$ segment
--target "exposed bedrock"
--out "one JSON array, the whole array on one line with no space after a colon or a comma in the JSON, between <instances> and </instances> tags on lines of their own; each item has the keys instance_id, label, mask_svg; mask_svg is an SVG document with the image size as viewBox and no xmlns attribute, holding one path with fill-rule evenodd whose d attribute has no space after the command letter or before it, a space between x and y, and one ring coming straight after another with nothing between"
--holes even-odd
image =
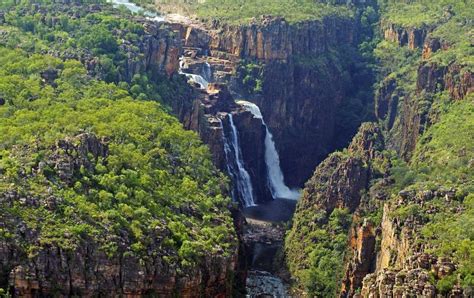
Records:
<instances>
[{"instance_id":1,"label":"exposed bedrock","mask_svg":"<svg viewBox=\"0 0 474 298\"><path fill-rule=\"evenodd\" d=\"M424 43L427 36L434 28L429 26L424 25L420 27L404 27L400 25L392 23L386 21L382 21L381 26L384 38L389 41L397 43L400 46L408 46L410 49L423 48Z\"/></svg>"},{"instance_id":2,"label":"exposed bedrock","mask_svg":"<svg viewBox=\"0 0 474 298\"><path fill-rule=\"evenodd\" d=\"M246 25L229 25L216 22L208 24L172 24L173 28L181 35L185 49L192 56L199 60L199 55L208 56L208 61L217 74L218 81L227 81L233 93L257 104L260 108L266 122L274 137L286 183L291 187L300 187L310 177L315 166L320 162L341 143L335 133L338 112L349 96L351 82L346 79L348 70L328 65L323 69L314 61L320 56L327 56L332 51L337 51L340 46L349 46L354 43L355 30L353 21L345 18L329 17L321 21L307 21L296 24L290 24L281 18L269 17L262 17ZM236 66L239 61L252 61L263 65L262 90L258 95L247 94L245 90L230 77L239 75ZM199 64L191 67L200 68ZM258 167L251 171L258 172Z\"/></svg>"},{"instance_id":3,"label":"exposed bedrock","mask_svg":"<svg viewBox=\"0 0 474 298\"><path fill-rule=\"evenodd\" d=\"M249 172L252 182L255 197L257 198L257 203L261 203L272 199L267 180L267 166L265 162L265 140L266 130L261 120L254 117L250 112L245 110L236 113L234 117L235 124L239 132L239 137L242 153L246 168Z\"/></svg>"},{"instance_id":4,"label":"exposed bedrock","mask_svg":"<svg viewBox=\"0 0 474 298\"><path fill-rule=\"evenodd\" d=\"M403 157L408 160L415 149L418 138L430 124L430 112L434 94L446 92L452 100L461 100L474 90L474 75L469 67L459 62L444 64L430 60L433 54L439 51L447 51L451 44L437 37L432 36L432 32L436 29L436 25L431 26L413 27L407 27L382 21L382 30L385 40L395 42L400 46L406 46L414 50L421 50L421 59L417 69L414 84L416 86L412 93L396 83L397 79L390 76L386 78L375 92L376 117L384 123L389 135L387 142L390 148L394 149ZM446 18L451 17L446 14Z\"/></svg>"},{"instance_id":5,"label":"exposed bedrock","mask_svg":"<svg viewBox=\"0 0 474 298\"><path fill-rule=\"evenodd\" d=\"M422 62L418 68L416 78L416 89L412 94L398 88L396 80L392 78L388 78L384 80L381 86L376 92L375 100L376 112L378 119L383 121L386 129L390 132L389 145L400 153L405 159L409 159L416 147L416 143L419 137L430 123L430 112L433 94L446 91L453 100L461 100L468 94L474 90L474 74L466 69L461 65L453 64L446 66L430 62Z\"/></svg>"},{"instance_id":6,"label":"exposed bedrock","mask_svg":"<svg viewBox=\"0 0 474 298\"><path fill-rule=\"evenodd\" d=\"M336 115L338 108L344 99L345 90L342 80L335 79L342 74L336 69L328 69L328 76L322 76L318 69L292 61L287 62L273 61L265 65L265 76L263 86L263 95L255 98L256 103L260 106L269 127L272 132L281 156L281 164L287 183L294 187L299 186L310 177L316 165L324 159L334 147L336 120Z\"/></svg>"},{"instance_id":7,"label":"exposed bedrock","mask_svg":"<svg viewBox=\"0 0 474 298\"><path fill-rule=\"evenodd\" d=\"M194 130L200 135L202 140L210 147L214 163L223 171L227 171L229 161L226 158L223 136L231 136L231 128L229 122L229 114L232 114L234 124L238 134L238 138L245 168L250 176L253 189L253 194L257 204L272 199L267 180L267 167L265 163L265 140L266 130L261 120L256 118L248 111L241 106L235 103L234 99L228 90L226 84L211 83L206 90L200 91L194 101L193 108L181 120L186 128Z\"/></svg>"}]
</instances>

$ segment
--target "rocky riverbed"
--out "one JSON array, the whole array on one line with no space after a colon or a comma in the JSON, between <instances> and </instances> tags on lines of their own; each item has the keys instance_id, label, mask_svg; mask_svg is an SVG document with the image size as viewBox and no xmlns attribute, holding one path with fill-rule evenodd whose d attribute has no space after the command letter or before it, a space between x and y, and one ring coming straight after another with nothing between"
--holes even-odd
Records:
<instances>
[{"instance_id":1,"label":"rocky riverbed","mask_svg":"<svg viewBox=\"0 0 474 298\"><path fill-rule=\"evenodd\" d=\"M288 289L289 277L288 273L281 263L281 249L284 242L284 238L286 229L286 222L290 220L294 212L296 201L292 200L277 199L264 204L245 208L243 212L246 218L243 240L247 248L247 262L249 270L246 282L247 297L289 297Z\"/></svg>"}]
</instances>

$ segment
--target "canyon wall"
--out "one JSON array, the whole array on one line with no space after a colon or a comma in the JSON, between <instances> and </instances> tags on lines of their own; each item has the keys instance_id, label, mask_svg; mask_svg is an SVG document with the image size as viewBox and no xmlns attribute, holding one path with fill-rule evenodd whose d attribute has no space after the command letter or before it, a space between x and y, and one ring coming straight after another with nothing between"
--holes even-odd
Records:
<instances>
[{"instance_id":1,"label":"canyon wall","mask_svg":"<svg viewBox=\"0 0 474 298\"><path fill-rule=\"evenodd\" d=\"M255 102L260 108L267 124L274 137L280 156L282 169L287 183L293 187L299 187L307 180L315 166L330 152L342 143L335 133L338 120L337 115L342 106L348 102L352 82L348 64L341 63L336 53L343 47L351 47L354 43L354 21L348 18L328 17L320 21L306 21L291 25L282 18L270 17L263 17L245 25L230 25L217 22L189 25L173 24L183 39L184 48L194 49L197 54L209 55L213 69L220 69L225 62L231 67L232 77L227 80L231 91L236 98L243 98ZM257 63L262 66L262 75L259 79L263 82L261 91L251 94L239 83L239 66L247 63ZM252 163L248 161L251 171L260 172Z\"/></svg>"},{"instance_id":2,"label":"canyon wall","mask_svg":"<svg viewBox=\"0 0 474 298\"><path fill-rule=\"evenodd\" d=\"M397 43L400 47L406 46L415 51L421 51L421 59L414 74L415 89L411 91L405 86L401 86L393 76L383 80L381 87L376 91L375 102L377 119L385 123L387 130L391 136L388 141L389 147L398 151L406 160L410 159L412 153L415 149L418 138L424 132L425 128L431 125L429 115L434 95L447 92L450 99L457 100L462 100L474 90L474 74L470 68L460 61L454 61L447 64L429 59L439 51L450 51L451 44L438 38L429 35L436 27L424 28L416 28L397 26L386 21L380 26L386 40Z\"/></svg>"},{"instance_id":3,"label":"canyon wall","mask_svg":"<svg viewBox=\"0 0 474 298\"><path fill-rule=\"evenodd\" d=\"M443 155L435 145L443 141L434 138L446 137L443 142L452 142L445 134L462 134L466 140L452 149L450 160L464 164L470 172L472 155L465 153L471 148L472 124L459 123L439 122L448 117L454 122L457 117L464 117L456 107L460 105L472 113L473 74L471 64L464 59L454 59L448 51L459 51L460 45L441 38L435 34L436 26L406 27L383 20L380 25L382 35L396 51L409 51L411 60L399 61L401 70L388 65L392 72L382 76L375 92L375 114L378 124L371 130L364 124L346 151L331 155L319 165L305 187L302 198L297 207L291 231L287 237L285 246L288 265L296 282L296 288L308 296L371 297L468 297L473 294L469 281L469 256L461 257L457 251L463 244L452 227L449 236L439 234L446 233L445 223L453 222L454 218L467 218L472 215L469 200L472 178L455 173L464 171L464 166L449 167L446 161L436 160L437 154ZM368 145L371 141L378 145L371 155ZM356 167L357 163L348 163L358 159L362 162L363 167ZM432 173L437 166L444 175ZM457 226L463 234L470 228ZM347 224L346 213L351 217L351 224ZM471 245L468 236L464 245ZM383 57L379 63L383 66Z\"/></svg>"},{"instance_id":4,"label":"canyon wall","mask_svg":"<svg viewBox=\"0 0 474 298\"><path fill-rule=\"evenodd\" d=\"M364 123L347 151L334 153L324 160L316 169L312 178L307 182L301 199L298 203L294 218L292 227L287 237L285 247L287 260L292 276L296 279L298 288L305 289L305 295L312 296L334 296L341 291L341 296L353 296L356 290L362 286L362 281L366 274L372 272L375 263L373 257L376 245L375 237L376 229L372 223L363 219L360 206L374 208L379 202L368 201L369 181L376 178L383 179L386 169L385 158L381 152L384 146L384 140L380 128L370 123Z\"/></svg>"}]
</instances>

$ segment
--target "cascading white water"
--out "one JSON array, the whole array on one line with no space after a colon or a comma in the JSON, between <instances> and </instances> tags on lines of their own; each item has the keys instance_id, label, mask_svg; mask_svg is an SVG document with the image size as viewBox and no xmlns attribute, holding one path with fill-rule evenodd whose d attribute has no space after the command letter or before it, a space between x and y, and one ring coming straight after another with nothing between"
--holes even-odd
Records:
<instances>
[{"instance_id":1,"label":"cascading white water","mask_svg":"<svg viewBox=\"0 0 474 298\"><path fill-rule=\"evenodd\" d=\"M241 150L238 138L238 132L236 127L234 124L232 114L228 114L230 128L230 138L226 137L224 128L220 119L220 121L223 133L224 147L227 163L227 169L232 178L234 184L245 206L246 207L255 206L253 195L253 189L250 176L244 166Z\"/></svg>"},{"instance_id":2,"label":"cascading white water","mask_svg":"<svg viewBox=\"0 0 474 298\"><path fill-rule=\"evenodd\" d=\"M204 79L208 82L211 82L212 80L212 72L211 65L207 62L205 62L203 71L203 75Z\"/></svg>"},{"instance_id":3,"label":"cascading white water","mask_svg":"<svg viewBox=\"0 0 474 298\"><path fill-rule=\"evenodd\" d=\"M300 195L299 191L295 190L291 190L285 183L283 174L280 165L280 161L278 153L274 142L273 137L268 128L264 120L260 110L258 106L250 102L244 101L237 101L237 103L244 106L248 111L252 113L255 118L261 119L262 123L266 127L265 146L265 160L267 167L268 172L268 176L270 187L273 198L298 199Z\"/></svg>"},{"instance_id":4,"label":"cascading white water","mask_svg":"<svg viewBox=\"0 0 474 298\"><path fill-rule=\"evenodd\" d=\"M200 89L207 89L209 82L209 78L205 78L201 75L197 74L189 73L184 72L183 69L186 68L186 63L185 65L184 57L181 57L179 63L179 74L183 74L187 77L189 81L196 83L200 86ZM207 71L207 65L203 74L207 77L209 71L210 74L209 77L212 77L211 69L209 64L209 68Z\"/></svg>"}]
</instances>

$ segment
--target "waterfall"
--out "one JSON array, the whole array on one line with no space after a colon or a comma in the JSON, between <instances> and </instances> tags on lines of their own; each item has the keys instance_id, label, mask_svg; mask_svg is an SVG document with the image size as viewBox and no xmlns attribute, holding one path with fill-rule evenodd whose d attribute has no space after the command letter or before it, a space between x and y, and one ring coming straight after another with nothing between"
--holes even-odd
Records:
<instances>
[{"instance_id":1,"label":"waterfall","mask_svg":"<svg viewBox=\"0 0 474 298\"><path fill-rule=\"evenodd\" d=\"M274 198L298 199L300 194L297 190L292 190L286 185L284 181L284 177L280 165L280 161L278 153L274 142L273 137L268 128L264 120L260 110L258 106L252 103L245 101L238 101L237 103L244 106L248 111L252 113L255 118L261 119L262 123L266 127L265 146L265 160L267 167L268 177L270 189L273 197Z\"/></svg>"},{"instance_id":2,"label":"waterfall","mask_svg":"<svg viewBox=\"0 0 474 298\"><path fill-rule=\"evenodd\" d=\"M212 80L212 70L210 64L207 62L205 62L204 66L203 73L202 75L207 82L211 82Z\"/></svg>"},{"instance_id":3,"label":"waterfall","mask_svg":"<svg viewBox=\"0 0 474 298\"><path fill-rule=\"evenodd\" d=\"M210 65L206 62L207 67L206 65L203 75L195 74L191 73L187 73L183 71L184 68L188 68L184 60L184 57L181 57L179 63L179 73L185 75L188 79L190 81L194 83L197 83L200 87L200 89L207 89L210 79L211 76L212 78L212 73L210 67Z\"/></svg>"},{"instance_id":4,"label":"waterfall","mask_svg":"<svg viewBox=\"0 0 474 298\"><path fill-rule=\"evenodd\" d=\"M227 168L228 172L231 176L234 186L239 194L235 195L235 190L233 190L233 197L235 198L239 196L246 207L253 206L255 205L253 195L253 189L250 176L244 166L241 150L238 138L238 132L234 123L232 114L228 114L230 128L230 138L226 137L225 131L221 119L220 121L223 133L224 148L227 164Z\"/></svg>"}]
</instances>

